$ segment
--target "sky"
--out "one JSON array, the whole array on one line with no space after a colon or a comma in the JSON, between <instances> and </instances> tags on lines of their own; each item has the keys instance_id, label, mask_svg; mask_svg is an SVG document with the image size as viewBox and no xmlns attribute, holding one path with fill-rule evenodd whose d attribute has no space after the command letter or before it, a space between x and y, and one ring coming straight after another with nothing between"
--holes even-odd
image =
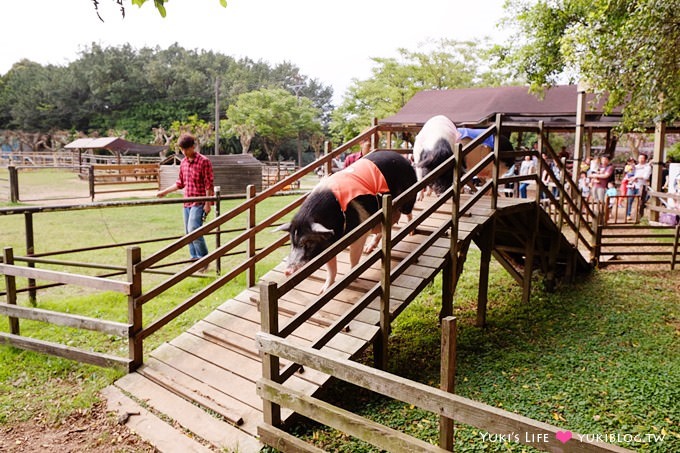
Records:
<instances>
[{"instance_id":1,"label":"sky","mask_svg":"<svg viewBox=\"0 0 680 453\"><path fill-rule=\"evenodd\" d=\"M0 74L5 74L15 62L25 58L41 64L65 65L77 59L80 52L93 43L105 46L118 46L128 43L135 48L154 47L166 48L175 42L187 49L210 50L237 58L246 57L267 62L273 66L286 60L298 66L302 74L334 88L334 100L337 104L353 79L363 80L371 76L372 57L398 57L398 47L416 51L419 44L429 39L447 38L465 40L488 37L494 42L501 43L510 34L496 25L503 15L503 0L478 0L474 2L455 0L228 0L228 8L222 8L217 0L171 0L166 3L167 17L162 19L150 0L140 8L125 0L126 18L122 18L115 0L99 0L99 10L104 22L97 17L92 0L1 0L0 15L3 24L0 34Z\"/></svg>"}]
</instances>

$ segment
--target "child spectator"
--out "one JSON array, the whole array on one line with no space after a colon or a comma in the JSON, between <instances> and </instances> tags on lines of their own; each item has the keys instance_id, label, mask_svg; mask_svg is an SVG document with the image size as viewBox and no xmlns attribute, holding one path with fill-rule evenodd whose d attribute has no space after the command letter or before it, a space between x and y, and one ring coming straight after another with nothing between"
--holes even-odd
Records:
<instances>
[{"instance_id":1,"label":"child spectator","mask_svg":"<svg viewBox=\"0 0 680 453\"><path fill-rule=\"evenodd\" d=\"M617 190L614 183L612 182L608 182L607 186L606 195L609 199L609 209L613 208L615 201L616 203L616 198L618 194Z\"/></svg>"},{"instance_id":2,"label":"child spectator","mask_svg":"<svg viewBox=\"0 0 680 453\"><path fill-rule=\"evenodd\" d=\"M586 171L581 171L578 182L578 187L582 196L585 201L589 201L590 197L591 185L590 180L587 176Z\"/></svg>"}]
</instances>

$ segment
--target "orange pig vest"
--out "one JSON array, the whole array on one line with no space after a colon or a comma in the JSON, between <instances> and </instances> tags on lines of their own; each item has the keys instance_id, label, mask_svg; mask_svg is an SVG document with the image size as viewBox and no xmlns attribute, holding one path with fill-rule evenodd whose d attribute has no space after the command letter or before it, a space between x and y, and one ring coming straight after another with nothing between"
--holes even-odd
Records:
<instances>
[{"instance_id":1,"label":"orange pig vest","mask_svg":"<svg viewBox=\"0 0 680 453\"><path fill-rule=\"evenodd\" d=\"M350 202L357 197L363 195L374 195L389 193L389 187L383 175L378 168L372 161L362 158L343 170L330 176L325 183L325 187L331 190L339 203L343 212L345 212Z\"/></svg>"}]
</instances>

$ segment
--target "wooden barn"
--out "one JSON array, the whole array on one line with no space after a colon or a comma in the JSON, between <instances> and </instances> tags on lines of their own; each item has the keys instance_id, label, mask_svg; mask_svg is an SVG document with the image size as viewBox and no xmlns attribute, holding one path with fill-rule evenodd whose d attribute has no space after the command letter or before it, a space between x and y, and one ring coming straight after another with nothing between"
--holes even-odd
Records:
<instances>
[{"instance_id":1,"label":"wooden barn","mask_svg":"<svg viewBox=\"0 0 680 453\"><path fill-rule=\"evenodd\" d=\"M234 154L230 155L205 155L213 163L214 179L214 185L220 187L221 194L245 194L247 185L254 185L259 193L262 189L262 170L263 164L251 155L247 154ZM179 168L180 156L175 155L170 158L160 165L160 175L161 187L168 187L176 182L179 172Z\"/></svg>"}]
</instances>

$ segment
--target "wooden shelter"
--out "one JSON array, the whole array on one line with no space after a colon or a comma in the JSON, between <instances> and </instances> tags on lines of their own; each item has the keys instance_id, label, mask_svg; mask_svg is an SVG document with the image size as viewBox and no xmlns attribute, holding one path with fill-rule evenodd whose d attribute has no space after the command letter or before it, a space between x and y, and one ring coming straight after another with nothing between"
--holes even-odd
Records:
<instances>
[{"instance_id":1,"label":"wooden shelter","mask_svg":"<svg viewBox=\"0 0 680 453\"><path fill-rule=\"evenodd\" d=\"M213 163L214 181L214 185L220 187L221 194L245 194L247 185L254 185L258 192L262 190L263 170L263 164L250 154L235 154L233 155L205 155ZM172 185L177 179L179 172L179 162L181 162L181 157L176 155L168 159L165 163L170 165L160 165L160 182L161 187L166 187Z\"/></svg>"},{"instance_id":2,"label":"wooden shelter","mask_svg":"<svg viewBox=\"0 0 680 453\"><path fill-rule=\"evenodd\" d=\"M79 159L82 165L82 156L83 150L107 150L116 156L119 165L122 156L135 156L155 157L160 158L164 152L168 149L168 146L162 146L141 144L128 141L118 137L101 137L99 138L81 138L69 143L64 146L65 149L75 149L79 150Z\"/></svg>"},{"instance_id":3,"label":"wooden shelter","mask_svg":"<svg viewBox=\"0 0 680 453\"><path fill-rule=\"evenodd\" d=\"M621 107L608 114L604 114L604 102L581 85L560 85L546 89L542 96L532 95L527 86L511 86L420 91L396 114L379 121L379 125L397 128L405 126L421 127L431 116L445 115L458 126L477 128L487 127L493 124L496 114L502 114L506 122L505 131L524 131L523 125L531 122L542 121L545 133L575 133L574 160L577 167L582 159L593 154L592 139L594 133L604 133L606 137L605 152L613 152L617 143L611 131L619 125L622 117ZM651 189L657 192L662 192L662 169L665 158L666 133L680 133L680 123L660 123L647 125L645 132L654 134L653 170Z\"/></svg>"}]
</instances>

